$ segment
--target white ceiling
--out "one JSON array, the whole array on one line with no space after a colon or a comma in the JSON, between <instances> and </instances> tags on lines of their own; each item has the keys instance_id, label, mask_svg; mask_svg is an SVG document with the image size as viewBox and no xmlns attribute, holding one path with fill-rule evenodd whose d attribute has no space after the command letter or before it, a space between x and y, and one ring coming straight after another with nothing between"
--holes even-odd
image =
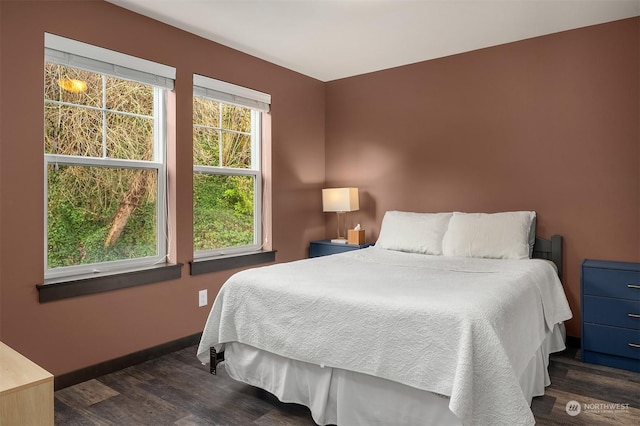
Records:
<instances>
[{"instance_id":1,"label":"white ceiling","mask_svg":"<svg viewBox=\"0 0 640 426\"><path fill-rule=\"evenodd\" d=\"M640 0L106 0L112 3L238 50L323 81L328 81L548 34L640 15Z\"/></svg>"}]
</instances>

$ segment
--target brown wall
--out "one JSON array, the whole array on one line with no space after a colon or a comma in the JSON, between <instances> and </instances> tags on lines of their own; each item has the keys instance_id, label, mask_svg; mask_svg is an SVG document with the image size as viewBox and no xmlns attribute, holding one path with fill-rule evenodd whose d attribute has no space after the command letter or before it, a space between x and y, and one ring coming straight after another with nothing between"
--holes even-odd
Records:
<instances>
[{"instance_id":1,"label":"brown wall","mask_svg":"<svg viewBox=\"0 0 640 426\"><path fill-rule=\"evenodd\" d=\"M321 210L320 190L324 181L324 87L323 83L168 26L101 1L35 2L2 0L0 7L1 68L0 77L0 339L55 374L65 373L202 331L210 307L197 308L197 290L209 289L210 304L221 285L233 271L190 277L188 264L192 256L191 194L192 122L191 89L193 72L269 93L273 96L270 116L272 171L272 232L268 237L277 251L277 262L306 257L308 241L324 237L324 216ZM171 208L176 218L173 228L173 260L184 263L182 279L39 305L36 284L43 283L43 68L45 31L176 67L177 73L175 88L176 143L171 164L170 185L175 189L175 199Z\"/></svg>"},{"instance_id":2,"label":"brown wall","mask_svg":"<svg viewBox=\"0 0 640 426\"><path fill-rule=\"evenodd\" d=\"M558 233L566 237L565 284L576 318L569 325L569 335L579 336L579 263L584 257L640 261L639 48L639 19L631 19L501 46L325 84L100 1L46 2L0 0L0 338L57 375L200 332L209 308L197 308L197 290L208 288L210 301L232 271L190 278L187 263L191 257L191 74L198 73L270 93L273 100L270 117L271 139L272 231L269 236L281 262L305 257L308 241L334 234L333 216L322 214L319 192L325 185L358 185L361 189L361 211L349 215L349 222L362 222L368 233L368 241L375 241L382 216L387 209L426 211L489 211L531 209L539 213L539 235ZM175 112L176 139L171 184L175 191L172 258L186 264L180 280L39 305L35 285L43 281L42 249L43 235L43 32L54 33L176 67Z\"/></svg>"},{"instance_id":3,"label":"brown wall","mask_svg":"<svg viewBox=\"0 0 640 426\"><path fill-rule=\"evenodd\" d=\"M375 240L384 211L394 209L431 212L440 211L484 211L535 210L538 214L538 235L563 234L565 251L565 289L575 317L567 325L568 335L579 336L580 262L585 258L640 261L640 175L639 92L640 19L635 18L551 35L327 83L326 88L326 173L328 186L353 185L361 189L361 211L349 214L351 223L362 222L371 242ZM327 234L332 232L334 223L327 223Z\"/></svg>"}]
</instances>

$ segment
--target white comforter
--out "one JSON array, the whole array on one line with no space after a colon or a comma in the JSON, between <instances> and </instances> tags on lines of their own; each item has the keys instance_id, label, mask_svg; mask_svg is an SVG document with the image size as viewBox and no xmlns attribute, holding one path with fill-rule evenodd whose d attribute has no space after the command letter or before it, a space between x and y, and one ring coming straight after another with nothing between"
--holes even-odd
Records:
<instances>
[{"instance_id":1,"label":"white comforter","mask_svg":"<svg viewBox=\"0 0 640 426\"><path fill-rule=\"evenodd\" d=\"M209 346L220 350L225 342L241 342L288 358L372 375L450 397L449 408L464 424L498 425L533 424L534 418L517 380L553 325L571 318L571 313L561 284L551 263L543 260L493 260L407 254L373 247L347 253L246 270L232 276L223 286L214 303L198 349L198 359L208 363Z\"/></svg>"}]
</instances>

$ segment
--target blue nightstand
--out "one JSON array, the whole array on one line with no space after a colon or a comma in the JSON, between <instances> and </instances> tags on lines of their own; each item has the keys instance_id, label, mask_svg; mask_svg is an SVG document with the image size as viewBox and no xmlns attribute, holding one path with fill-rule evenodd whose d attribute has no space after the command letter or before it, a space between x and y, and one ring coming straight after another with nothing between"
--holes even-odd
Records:
<instances>
[{"instance_id":1,"label":"blue nightstand","mask_svg":"<svg viewBox=\"0 0 640 426\"><path fill-rule=\"evenodd\" d=\"M582 263L581 280L582 352L582 361L640 372L640 263L591 260L587 259Z\"/></svg>"},{"instance_id":2,"label":"blue nightstand","mask_svg":"<svg viewBox=\"0 0 640 426\"><path fill-rule=\"evenodd\" d=\"M317 257L340 253L356 250L368 247L372 245L372 244L367 243L359 245L342 244L338 243L333 243L329 240L320 240L316 241L311 241L309 248L309 258Z\"/></svg>"}]
</instances>

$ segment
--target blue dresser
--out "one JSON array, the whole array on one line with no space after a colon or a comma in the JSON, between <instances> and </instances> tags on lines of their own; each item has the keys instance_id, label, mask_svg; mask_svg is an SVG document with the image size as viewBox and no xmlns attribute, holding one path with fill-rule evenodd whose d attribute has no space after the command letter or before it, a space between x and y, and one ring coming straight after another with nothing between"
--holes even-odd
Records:
<instances>
[{"instance_id":1,"label":"blue dresser","mask_svg":"<svg viewBox=\"0 0 640 426\"><path fill-rule=\"evenodd\" d=\"M640 372L640 263L604 261L586 259L582 264L581 273L582 361Z\"/></svg>"}]
</instances>

